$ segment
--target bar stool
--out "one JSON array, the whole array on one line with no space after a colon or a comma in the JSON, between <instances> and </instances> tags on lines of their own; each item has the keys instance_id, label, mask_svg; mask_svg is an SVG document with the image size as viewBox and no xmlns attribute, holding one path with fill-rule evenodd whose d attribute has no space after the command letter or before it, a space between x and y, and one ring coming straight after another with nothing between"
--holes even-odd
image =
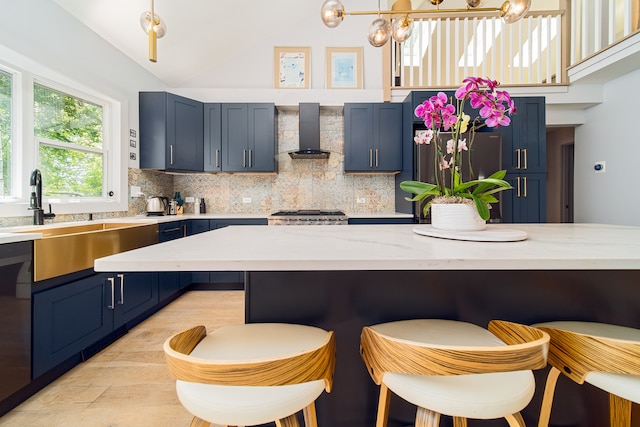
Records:
<instances>
[{"instance_id":1,"label":"bar stool","mask_svg":"<svg viewBox=\"0 0 640 427\"><path fill-rule=\"evenodd\" d=\"M545 368L549 338L546 333L531 327L504 321L491 321L488 330L476 325L458 321L431 319L417 319L386 323L363 328L361 339L361 354L373 381L380 386L380 394L376 427L386 427L389 409L391 391L417 407L415 427L437 427L439 423L441 414L454 417L454 427L466 427L468 418L479 419L505 418L512 427L525 427L524 421L519 413L532 399L535 389L535 381L531 369Z\"/></svg>"},{"instance_id":2,"label":"bar stool","mask_svg":"<svg viewBox=\"0 0 640 427\"><path fill-rule=\"evenodd\" d=\"M335 334L315 327L291 324L259 323L222 327L207 335L205 326L198 326L178 333L165 340L164 349L170 373L176 380L176 392L181 403L194 417L191 426L205 427L214 424L226 426L251 426L276 421L277 427L299 427L296 412L303 410L306 427L317 427L315 401L324 390L330 393L335 365Z\"/></svg>"},{"instance_id":3,"label":"bar stool","mask_svg":"<svg viewBox=\"0 0 640 427\"><path fill-rule=\"evenodd\" d=\"M578 384L588 383L609 393L610 415L610 427L630 427L632 402L640 403L640 330L615 325L591 322L565 321L557 321L533 325L549 334L551 338L548 359L549 363L552 367L547 378L538 427L548 427L556 383L561 372Z\"/></svg>"}]
</instances>

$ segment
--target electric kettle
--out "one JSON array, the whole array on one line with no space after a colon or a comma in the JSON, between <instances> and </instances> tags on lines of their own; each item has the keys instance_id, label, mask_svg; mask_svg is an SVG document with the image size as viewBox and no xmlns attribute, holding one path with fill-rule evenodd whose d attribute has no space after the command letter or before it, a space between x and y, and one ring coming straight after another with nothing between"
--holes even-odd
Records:
<instances>
[{"instance_id":1,"label":"electric kettle","mask_svg":"<svg viewBox=\"0 0 640 427\"><path fill-rule=\"evenodd\" d=\"M148 216L159 216L164 215L168 205L168 198L159 196L148 197L146 203L146 211Z\"/></svg>"}]
</instances>

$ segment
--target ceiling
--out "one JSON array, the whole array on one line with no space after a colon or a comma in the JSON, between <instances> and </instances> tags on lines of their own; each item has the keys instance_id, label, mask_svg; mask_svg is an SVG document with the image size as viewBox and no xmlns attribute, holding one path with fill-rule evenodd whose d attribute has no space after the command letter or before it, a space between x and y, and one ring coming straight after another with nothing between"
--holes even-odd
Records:
<instances>
[{"instance_id":1,"label":"ceiling","mask_svg":"<svg viewBox=\"0 0 640 427\"><path fill-rule=\"evenodd\" d=\"M155 75L169 87L211 88L218 87L251 87L245 76L239 85L237 67L255 68L255 64L272 63L273 46L311 46L315 42L338 37L339 32L325 27L320 20L320 9L323 0L272 0L268 1L252 0L239 1L199 0L155 0L155 12L165 20L167 27L167 34L157 42L158 60L156 64L148 61L147 38L139 23L140 15L150 9L150 0L52 0L58 5L140 65ZM376 0L352 0L347 2L347 7L372 10L377 8ZM366 44L365 31L371 18L367 17L362 29L358 28L358 39ZM415 9L424 1L412 0ZM349 31L344 24L339 31ZM277 18L275 10L282 14ZM384 0L382 8L389 1Z\"/></svg>"},{"instance_id":2,"label":"ceiling","mask_svg":"<svg viewBox=\"0 0 640 427\"><path fill-rule=\"evenodd\" d=\"M170 87L221 87L221 78L227 75L218 73L220 67L258 52L271 58L273 46L287 42L293 34L302 34L310 25L323 26L319 16L321 0L272 0L268 2L255 0L244 1L188 0L155 0L155 10L166 22L167 34L158 41L158 63L148 61L147 37L139 24L140 14L150 9L150 0L53 0L60 6L103 38L156 76ZM283 11L283 16L293 16L297 19L286 21L274 18L274 10Z\"/></svg>"}]
</instances>

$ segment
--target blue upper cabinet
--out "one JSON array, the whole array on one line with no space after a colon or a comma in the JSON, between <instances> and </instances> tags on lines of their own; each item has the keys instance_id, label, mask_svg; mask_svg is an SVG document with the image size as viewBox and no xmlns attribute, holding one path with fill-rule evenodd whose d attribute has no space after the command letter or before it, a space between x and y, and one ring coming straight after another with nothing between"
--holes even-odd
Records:
<instances>
[{"instance_id":1,"label":"blue upper cabinet","mask_svg":"<svg viewBox=\"0 0 640 427\"><path fill-rule=\"evenodd\" d=\"M345 172L397 172L402 170L402 103L345 103L344 108L344 166Z\"/></svg>"},{"instance_id":2,"label":"blue upper cabinet","mask_svg":"<svg viewBox=\"0 0 640 427\"><path fill-rule=\"evenodd\" d=\"M193 171L200 172L204 170L203 155L204 146L203 127L203 103L166 92L140 92L139 97L140 145L140 167L144 169L151 169L173 171Z\"/></svg>"},{"instance_id":3,"label":"blue upper cabinet","mask_svg":"<svg viewBox=\"0 0 640 427\"><path fill-rule=\"evenodd\" d=\"M217 172L221 171L222 130L222 122L221 111L222 107L220 103L208 103L204 105L204 172Z\"/></svg>"},{"instance_id":4,"label":"blue upper cabinet","mask_svg":"<svg viewBox=\"0 0 640 427\"><path fill-rule=\"evenodd\" d=\"M511 126L500 129L503 134L503 156L504 168L510 173L546 173L546 130L545 97L514 97L517 113L512 116L512 122Z\"/></svg>"},{"instance_id":5,"label":"blue upper cabinet","mask_svg":"<svg viewBox=\"0 0 640 427\"><path fill-rule=\"evenodd\" d=\"M220 104L220 124L219 128L220 144L216 143L218 136L216 127L212 123L218 118L214 110L210 108L206 119L213 122L208 125L206 144L211 144L211 148L206 149L210 152L211 159L220 161L212 171L235 172L274 172L276 168L275 156L276 152L276 112L275 105L270 103L232 104Z\"/></svg>"}]
</instances>

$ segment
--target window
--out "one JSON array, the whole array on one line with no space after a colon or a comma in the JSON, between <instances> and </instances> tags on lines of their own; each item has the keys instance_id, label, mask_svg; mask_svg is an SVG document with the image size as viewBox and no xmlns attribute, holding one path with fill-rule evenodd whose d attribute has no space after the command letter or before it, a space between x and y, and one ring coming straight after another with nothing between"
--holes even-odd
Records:
<instances>
[{"instance_id":1,"label":"window","mask_svg":"<svg viewBox=\"0 0 640 427\"><path fill-rule=\"evenodd\" d=\"M128 211L127 177L127 152L121 141L128 140L128 128L124 125L128 120L128 97L117 91L102 93L27 58L5 47L0 44L0 219L32 216L33 212L29 210L30 176L34 169L40 169L43 179L43 205L47 211L49 204L54 213L62 215L101 212Z\"/></svg>"},{"instance_id":2,"label":"window","mask_svg":"<svg viewBox=\"0 0 640 427\"><path fill-rule=\"evenodd\" d=\"M38 165L43 175L43 197L102 197L105 186L104 179L104 172L105 153L103 139L103 108L99 105L36 83L34 87L34 134L38 147Z\"/></svg>"},{"instance_id":3,"label":"window","mask_svg":"<svg viewBox=\"0 0 640 427\"><path fill-rule=\"evenodd\" d=\"M12 113L13 79L11 74L0 70L0 165L0 198L12 197L12 156L13 152L12 139Z\"/></svg>"}]
</instances>

